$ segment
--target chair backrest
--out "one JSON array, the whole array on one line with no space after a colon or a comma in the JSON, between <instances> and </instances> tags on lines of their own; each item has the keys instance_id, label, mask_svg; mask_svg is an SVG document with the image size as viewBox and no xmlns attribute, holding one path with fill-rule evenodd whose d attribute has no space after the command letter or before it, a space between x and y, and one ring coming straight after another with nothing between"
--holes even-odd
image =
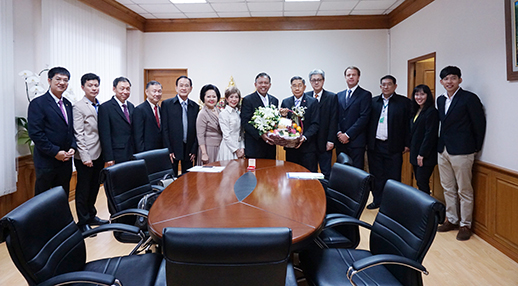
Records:
<instances>
[{"instance_id":1,"label":"chair backrest","mask_svg":"<svg viewBox=\"0 0 518 286\"><path fill-rule=\"evenodd\" d=\"M352 158L346 154L342 152L337 156L337 158L336 162L338 163L352 166L353 162Z\"/></svg>"},{"instance_id":2,"label":"chair backrest","mask_svg":"<svg viewBox=\"0 0 518 286\"><path fill-rule=\"evenodd\" d=\"M40 194L27 201L3 217L0 221L0 243L5 240L12 260L27 281L29 285L36 285L56 275L84 269L86 259L86 252L84 240L80 231L73 219L69 206L67 194L62 187L56 187Z\"/></svg>"},{"instance_id":3,"label":"chair backrest","mask_svg":"<svg viewBox=\"0 0 518 286\"><path fill-rule=\"evenodd\" d=\"M144 160L140 159L116 164L106 168L101 171L101 181L104 185L105 190L108 202L109 213L112 214L131 208L136 208L141 198L147 194L152 192L152 188L147 175L147 168Z\"/></svg>"},{"instance_id":4,"label":"chair backrest","mask_svg":"<svg viewBox=\"0 0 518 286\"><path fill-rule=\"evenodd\" d=\"M380 208L372 227L370 238L370 250L372 254L394 254L403 256L421 263L424 258L434 239L437 229L438 224L444 220L445 212L445 206L434 198L414 188L394 180L388 180L385 185L383 192L383 197ZM418 285L421 280L421 273L412 269L396 265L387 265L386 268L404 285Z\"/></svg>"},{"instance_id":5,"label":"chair backrest","mask_svg":"<svg viewBox=\"0 0 518 286\"><path fill-rule=\"evenodd\" d=\"M290 256L290 248L292 241L291 229L287 228L230 228L226 229L218 228L165 228L163 232L163 251L166 262L167 286L184 285L196 286L217 285L233 286L242 285L252 286L259 285L285 285L288 260Z\"/></svg>"},{"instance_id":6,"label":"chair backrest","mask_svg":"<svg viewBox=\"0 0 518 286\"><path fill-rule=\"evenodd\" d=\"M165 175L172 174L172 163L170 158L169 151L168 148L158 149L141 152L133 155L133 158L137 160L144 159L147 167L149 180L151 185L157 185L160 180L164 178Z\"/></svg>"}]
</instances>

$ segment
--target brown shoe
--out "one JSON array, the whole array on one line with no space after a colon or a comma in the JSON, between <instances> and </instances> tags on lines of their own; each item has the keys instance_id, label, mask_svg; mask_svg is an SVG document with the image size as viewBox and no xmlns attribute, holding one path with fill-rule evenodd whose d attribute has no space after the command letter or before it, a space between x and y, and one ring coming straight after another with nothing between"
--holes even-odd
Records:
<instances>
[{"instance_id":1,"label":"brown shoe","mask_svg":"<svg viewBox=\"0 0 518 286\"><path fill-rule=\"evenodd\" d=\"M459 231L456 237L456 239L460 241L464 241L469 240L472 233L469 227L465 226L463 226L459 228Z\"/></svg>"},{"instance_id":2,"label":"brown shoe","mask_svg":"<svg viewBox=\"0 0 518 286\"><path fill-rule=\"evenodd\" d=\"M459 227L459 225L450 223L449 220L446 219L444 223L438 227L438 232L446 232L460 228Z\"/></svg>"}]
</instances>

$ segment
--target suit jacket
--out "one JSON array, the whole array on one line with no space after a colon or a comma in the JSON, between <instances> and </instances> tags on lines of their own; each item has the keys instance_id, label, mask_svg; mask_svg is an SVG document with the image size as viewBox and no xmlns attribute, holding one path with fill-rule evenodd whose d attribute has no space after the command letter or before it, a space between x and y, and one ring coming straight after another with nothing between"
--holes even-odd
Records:
<instances>
[{"instance_id":1,"label":"suit jacket","mask_svg":"<svg viewBox=\"0 0 518 286\"><path fill-rule=\"evenodd\" d=\"M318 104L318 100L310 96L304 94L301 98L300 106L307 107L305 111L304 118L302 122L303 128L303 132L304 133L300 134L305 136L307 141L303 142L301 146L297 149L292 150L297 151L303 153L317 152L317 137L319 129L320 112ZM295 104L295 96L290 96L282 101L281 106L283 108L292 108Z\"/></svg>"},{"instance_id":2,"label":"suit jacket","mask_svg":"<svg viewBox=\"0 0 518 286\"><path fill-rule=\"evenodd\" d=\"M96 110L88 98L84 97L73 105L74 131L77 144L77 148L78 152L75 153L75 159L81 160L83 162L96 160L100 157L102 148L101 145L98 128L98 115Z\"/></svg>"},{"instance_id":3,"label":"suit jacket","mask_svg":"<svg viewBox=\"0 0 518 286\"><path fill-rule=\"evenodd\" d=\"M367 143L367 130L371 111L372 93L358 86L352 94L350 99L346 104L346 90L337 93L338 107L338 131L345 133L350 137L348 143L344 145L351 148L364 148ZM342 143L335 139L338 145Z\"/></svg>"},{"instance_id":4,"label":"suit jacket","mask_svg":"<svg viewBox=\"0 0 518 286\"><path fill-rule=\"evenodd\" d=\"M162 102L162 124L164 147L168 148L170 153L174 153L176 160L187 160L190 158L184 158L185 151L183 141L182 107L177 96L166 100ZM188 124L186 148L189 154L197 154L198 145L196 135L196 121L200 106L188 98Z\"/></svg>"},{"instance_id":5,"label":"suit jacket","mask_svg":"<svg viewBox=\"0 0 518 286\"><path fill-rule=\"evenodd\" d=\"M245 156L249 158L264 158L275 159L276 146L267 144L261 137L257 129L253 125L249 123L256 108L264 105L258 93L256 92L248 95L243 98L241 106L241 124L244 130L245 146ZM270 94L267 94L269 100L269 104L278 107L278 99Z\"/></svg>"},{"instance_id":6,"label":"suit jacket","mask_svg":"<svg viewBox=\"0 0 518 286\"><path fill-rule=\"evenodd\" d=\"M77 149L77 147L74 136L73 123L73 114L72 105L70 101L63 97L62 98L67 115L68 125L63 116L62 112L48 90L46 93L32 100L29 105L28 110L28 133L35 146L33 157L34 163L36 168L56 168L71 162L63 162L54 158L60 150L69 151L70 148Z\"/></svg>"},{"instance_id":7,"label":"suit jacket","mask_svg":"<svg viewBox=\"0 0 518 286\"><path fill-rule=\"evenodd\" d=\"M410 120L410 135L411 139L410 144L410 163L413 165L417 165L417 156L419 155L423 157L423 166L433 166L437 164L437 151L436 153L438 137L439 121L438 111L432 106L420 112L421 113L414 122L413 117Z\"/></svg>"},{"instance_id":8,"label":"suit jacket","mask_svg":"<svg viewBox=\"0 0 518 286\"><path fill-rule=\"evenodd\" d=\"M163 148L162 128L158 126L155 115L154 111L147 100L135 107L132 117L133 136L135 141L135 153L156 149L160 149ZM161 109L159 106L158 110L159 114Z\"/></svg>"},{"instance_id":9,"label":"suit jacket","mask_svg":"<svg viewBox=\"0 0 518 286\"><path fill-rule=\"evenodd\" d=\"M411 100L406 97L394 93L392 97L389 99L388 112L388 148L390 153L396 153L403 152L405 147L410 147L409 125ZM368 149L374 150L375 145L377 128L383 105L383 96L381 95L372 98L372 108L368 130Z\"/></svg>"},{"instance_id":10,"label":"suit jacket","mask_svg":"<svg viewBox=\"0 0 518 286\"><path fill-rule=\"evenodd\" d=\"M326 151L327 142L335 143L336 142L338 111L338 103L337 98L335 93L330 92L326 90L323 90L320 100L318 103L320 116L319 121L319 129L317 135L316 141L317 147L318 152L322 153ZM304 94L309 97L314 98L314 91L311 91Z\"/></svg>"},{"instance_id":11,"label":"suit jacket","mask_svg":"<svg viewBox=\"0 0 518 286\"><path fill-rule=\"evenodd\" d=\"M446 96L442 95L437 99L437 103L441 125L440 130L440 135L438 143L438 152L442 154L445 146L449 154L454 155L462 155L474 153L481 150L485 135L486 127L486 119L482 103L476 94L459 88L455 95L447 113L445 113L445 106Z\"/></svg>"},{"instance_id":12,"label":"suit jacket","mask_svg":"<svg viewBox=\"0 0 518 286\"><path fill-rule=\"evenodd\" d=\"M113 98L99 106L98 111L99 133L105 162L114 161L117 163L123 162L131 160L134 150L134 140L133 140L131 123L128 122L120 106L114 96ZM130 118L133 113L135 107L131 102L126 101Z\"/></svg>"}]
</instances>

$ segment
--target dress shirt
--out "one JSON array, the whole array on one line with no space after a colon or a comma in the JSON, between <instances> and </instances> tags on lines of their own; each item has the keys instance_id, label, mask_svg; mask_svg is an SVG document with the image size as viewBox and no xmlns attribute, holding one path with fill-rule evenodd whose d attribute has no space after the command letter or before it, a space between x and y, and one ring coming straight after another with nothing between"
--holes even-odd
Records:
<instances>
[{"instance_id":1,"label":"dress shirt","mask_svg":"<svg viewBox=\"0 0 518 286\"><path fill-rule=\"evenodd\" d=\"M151 103L147 98L146 100L149 104L151 108L154 115L157 116L157 114L160 122L161 124L161 116L160 114L158 105L155 105ZM157 107L157 111L159 112L155 113L155 106Z\"/></svg>"},{"instance_id":2,"label":"dress shirt","mask_svg":"<svg viewBox=\"0 0 518 286\"><path fill-rule=\"evenodd\" d=\"M121 109L123 112L124 114L124 107L121 105L126 104L126 106L128 109L128 114L129 112L129 107L127 103L127 102L126 100L123 104L115 95L114 97L116 101L119 105Z\"/></svg>"},{"instance_id":3,"label":"dress shirt","mask_svg":"<svg viewBox=\"0 0 518 286\"><path fill-rule=\"evenodd\" d=\"M460 86L450 98L447 93L447 92L442 95L446 96L445 105L445 114L447 114L450 106L452 102L454 97L460 88Z\"/></svg>"},{"instance_id":4,"label":"dress shirt","mask_svg":"<svg viewBox=\"0 0 518 286\"><path fill-rule=\"evenodd\" d=\"M257 92L259 95L265 107L268 107L269 105L268 94L267 94L264 96L263 96L259 93Z\"/></svg>"},{"instance_id":5,"label":"dress shirt","mask_svg":"<svg viewBox=\"0 0 518 286\"><path fill-rule=\"evenodd\" d=\"M318 102L320 102L323 92L323 88L319 93L315 93L314 91L314 96L312 96L318 100Z\"/></svg>"},{"instance_id":6,"label":"dress shirt","mask_svg":"<svg viewBox=\"0 0 518 286\"><path fill-rule=\"evenodd\" d=\"M65 103L63 102L63 107L60 107L59 101L62 101L63 97L62 95L61 99L56 97L49 88L49 93L55 101L56 104L64 114L64 118L67 123L68 123L68 115L66 109L66 107L64 105Z\"/></svg>"}]
</instances>

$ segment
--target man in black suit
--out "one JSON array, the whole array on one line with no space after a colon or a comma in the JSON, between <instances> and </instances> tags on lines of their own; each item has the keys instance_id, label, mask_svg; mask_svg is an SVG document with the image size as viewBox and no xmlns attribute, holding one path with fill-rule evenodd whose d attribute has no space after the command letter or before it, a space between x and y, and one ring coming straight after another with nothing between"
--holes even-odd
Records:
<instances>
[{"instance_id":1,"label":"man in black suit","mask_svg":"<svg viewBox=\"0 0 518 286\"><path fill-rule=\"evenodd\" d=\"M30 102L28 109L28 132L31 139L34 143L34 152L33 157L36 173L35 196L51 188L58 186L62 186L66 192L68 197L70 186L70 181L72 173L72 159L75 153L76 145L73 126L73 112L71 102L64 98L63 94L67 88L70 75L69 71L62 67L54 67L48 71L48 76L49 90L43 95L36 98Z\"/></svg>"},{"instance_id":2,"label":"man in black suit","mask_svg":"<svg viewBox=\"0 0 518 286\"><path fill-rule=\"evenodd\" d=\"M276 148L272 140L268 138L267 134L259 135L259 131L251 124L249 123L257 107L263 106L264 107L272 105L278 108L278 99L272 95L267 93L271 86L271 79L269 75L263 72L256 75L255 82L256 92L248 95L243 98L241 108L241 124L245 133L245 156L248 158L255 158L276 159Z\"/></svg>"},{"instance_id":3,"label":"man in black suit","mask_svg":"<svg viewBox=\"0 0 518 286\"><path fill-rule=\"evenodd\" d=\"M134 142L132 134L131 119L134 109L134 105L126 99L130 97L131 85L129 79L122 77L118 77L113 82L113 90L115 94L110 100L102 104L98 109L99 125L99 133L103 154L104 160L107 166L111 166L117 163L123 162L131 160L134 150Z\"/></svg>"},{"instance_id":4,"label":"man in black suit","mask_svg":"<svg viewBox=\"0 0 518 286\"><path fill-rule=\"evenodd\" d=\"M337 94L338 104L338 128L337 137L338 141L336 147L336 155L342 152L350 156L353 161L353 166L364 170L365 149L367 142L367 127L371 110L371 104L372 96L371 92L364 89L359 86L360 72L359 68L351 66L345 69L344 74L347 85L347 89Z\"/></svg>"},{"instance_id":5,"label":"man in black suit","mask_svg":"<svg viewBox=\"0 0 518 286\"><path fill-rule=\"evenodd\" d=\"M456 240L468 240L471 235L471 228L473 208L473 188L471 184L472 178L472 168L476 153L481 150L485 135L486 127L486 120L482 103L476 94L464 90L459 86L462 81L460 68L453 66L447 66L440 73L440 82L447 91L436 99L441 123L438 145L438 161L441 184L443 188L446 205L446 219L443 225L439 226L438 231L443 232L459 228Z\"/></svg>"},{"instance_id":6,"label":"man in black suit","mask_svg":"<svg viewBox=\"0 0 518 286\"><path fill-rule=\"evenodd\" d=\"M151 81L147 83L145 92L147 97L146 101L137 106L134 111L132 119L133 135L135 142L135 153L156 149L161 149L163 146L162 130L160 120L160 108L158 104L162 97L162 85L156 81Z\"/></svg>"},{"instance_id":7,"label":"man in black suit","mask_svg":"<svg viewBox=\"0 0 518 286\"><path fill-rule=\"evenodd\" d=\"M381 87L382 94L372 98L372 109L369 122L368 131L368 160L370 173L375 176L375 186L373 190L374 201L366 207L369 209L379 208L382 198L382 191L385 183L388 179L401 180L402 154L409 151L410 141L410 137L409 129L411 100L406 97L395 93L397 86L395 78L389 74L381 78Z\"/></svg>"},{"instance_id":8,"label":"man in black suit","mask_svg":"<svg viewBox=\"0 0 518 286\"><path fill-rule=\"evenodd\" d=\"M318 101L314 98L304 94L305 88L306 88L304 79L299 76L295 76L290 79L293 96L282 100L280 112L282 116L290 116L293 114L287 110L293 110L293 108L304 107L306 108L301 123L302 131L299 144L294 148L285 148L286 152L286 160L303 166L312 172L318 172L317 149L317 136L319 128L319 118L320 120Z\"/></svg>"},{"instance_id":9,"label":"man in black suit","mask_svg":"<svg viewBox=\"0 0 518 286\"><path fill-rule=\"evenodd\" d=\"M338 104L336 95L329 91L323 89L325 78L325 72L319 69L315 69L309 73L310 83L314 90L305 93L305 96L315 98L318 102L320 118L319 119L319 127L316 140L317 150L317 160L321 171L328 180L331 171L332 151L335 145L337 130L337 110Z\"/></svg>"},{"instance_id":10,"label":"man in black suit","mask_svg":"<svg viewBox=\"0 0 518 286\"><path fill-rule=\"evenodd\" d=\"M187 98L192 89L192 80L185 76L180 76L176 81L176 88L177 96L166 100L162 102L162 126L164 142L165 147L169 149L171 160L173 164L173 172L176 177L178 174L178 164L181 160L182 173L184 173L193 166L198 149L198 145L196 135L196 121L199 110L199 105Z\"/></svg>"}]
</instances>

